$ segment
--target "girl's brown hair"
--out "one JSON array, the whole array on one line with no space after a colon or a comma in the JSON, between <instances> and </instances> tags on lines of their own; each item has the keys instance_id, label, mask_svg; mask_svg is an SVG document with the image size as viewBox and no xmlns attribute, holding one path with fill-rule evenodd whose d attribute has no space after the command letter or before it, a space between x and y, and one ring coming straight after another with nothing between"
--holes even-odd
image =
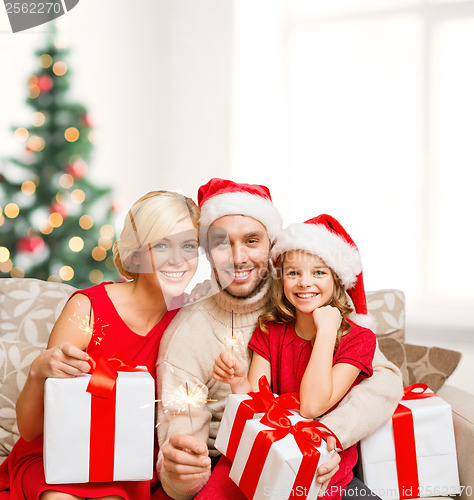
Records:
<instances>
[{"instance_id":1,"label":"girl's brown hair","mask_svg":"<svg viewBox=\"0 0 474 500\"><path fill-rule=\"evenodd\" d=\"M272 301L273 305L270 311L259 316L258 321L258 325L264 332L268 332L267 322L286 323L291 323L296 321L296 309L294 305L289 302L284 293L283 286L284 253L278 257L274 271L274 278L272 282ZM329 267L334 283L333 295L326 305L330 305L337 308L340 312L343 319L339 328L335 345L335 349L338 347L343 331L347 333L350 329L350 325L346 318L353 310L335 272Z\"/></svg>"}]
</instances>

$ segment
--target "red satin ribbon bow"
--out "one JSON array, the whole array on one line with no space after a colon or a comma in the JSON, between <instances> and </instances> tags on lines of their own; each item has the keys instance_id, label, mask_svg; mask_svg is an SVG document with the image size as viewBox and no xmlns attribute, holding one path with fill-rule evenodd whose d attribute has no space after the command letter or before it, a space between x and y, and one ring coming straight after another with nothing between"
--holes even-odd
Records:
<instances>
[{"instance_id":1,"label":"red satin ribbon bow","mask_svg":"<svg viewBox=\"0 0 474 500\"><path fill-rule=\"evenodd\" d=\"M282 439L289 434L292 434L302 454L303 458L294 482L289 499L306 499L316 472L321 452L317 448L321 443L322 439L326 439L330 436L335 436L338 448L343 448L336 435L323 424L317 421L299 421L294 426L281 407L275 403L271 405L262 419L261 423L274 429L260 431L256 437L243 472L239 482L239 487L248 498L253 498L268 454L273 443Z\"/></svg>"},{"instance_id":2,"label":"red satin ribbon bow","mask_svg":"<svg viewBox=\"0 0 474 500\"><path fill-rule=\"evenodd\" d=\"M416 451L413 416L411 410L402 404L399 404L394 413L392 419L398 483L400 499L405 499L419 496L419 481ZM404 389L404 395L401 401L424 399L437 396L434 392L427 392L428 386L422 383L417 383L409 386Z\"/></svg>"},{"instance_id":3,"label":"red satin ribbon bow","mask_svg":"<svg viewBox=\"0 0 474 500\"><path fill-rule=\"evenodd\" d=\"M298 409L300 405L298 393L289 393L275 397L272 392L266 376L262 376L259 380L259 392L251 392L247 394L252 398L241 402L238 408L235 416L226 451L226 456L233 461L247 420L252 419L256 413L265 413L273 403L281 407L285 414L290 415L289 409Z\"/></svg>"},{"instance_id":4,"label":"red satin ribbon bow","mask_svg":"<svg viewBox=\"0 0 474 500\"><path fill-rule=\"evenodd\" d=\"M116 381L119 371L129 372L146 371L145 369L135 367L124 352L120 351L115 356L108 359L101 357L97 360L90 357L89 362L92 375L86 390L91 394L91 416L90 441L89 482L114 481L114 468L116 401Z\"/></svg>"}]
</instances>

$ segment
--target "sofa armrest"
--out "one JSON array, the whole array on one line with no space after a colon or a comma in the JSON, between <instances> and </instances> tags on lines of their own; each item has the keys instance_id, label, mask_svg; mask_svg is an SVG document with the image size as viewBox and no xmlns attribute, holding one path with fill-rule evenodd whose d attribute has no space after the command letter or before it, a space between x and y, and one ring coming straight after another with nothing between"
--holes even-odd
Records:
<instances>
[{"instance_id":1,"label":"sofa armrest","mask_svg":"<svg viewBox=\"0 0 474 500\"><path fill-rule=\"evenodd\" d=\"M445 385L436 393L452 406L457 455L460 479L460 484L465 487L460 498L463 500L472 500L472 488L474 488L474 395L463 390L449 385ZM471 490L465 490L470 486Z\"/></svg>"}]
</instances>

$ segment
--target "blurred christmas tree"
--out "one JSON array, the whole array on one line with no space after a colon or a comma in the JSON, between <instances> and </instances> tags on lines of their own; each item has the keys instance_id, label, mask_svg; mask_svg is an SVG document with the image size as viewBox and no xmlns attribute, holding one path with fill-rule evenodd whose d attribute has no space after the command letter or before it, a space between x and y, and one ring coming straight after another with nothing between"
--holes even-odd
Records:
<instances>
[{"instance_id":1,"label":"blurred christmas tree","mask_svg":"<svg viewBox=\"0 0 474 500\"><path fill-rule=\"evenodd\" d=\"M26 146L18 159L11 159L0 167L0 277L34 277L45 280L64 281L77 287L87 287L105 280L114 280L117 276L113 263L111 250L114 234L112 221L113 207L111 189L98 187L87 179L93 138L90 119L85 106L67 101L70 73L66 60L67 51L56 32L48 34L45 48L37 52L39 68L28 80L28 103L33 109L30 126L14 128L14 136Z\"/></svg>"}]
</instances>

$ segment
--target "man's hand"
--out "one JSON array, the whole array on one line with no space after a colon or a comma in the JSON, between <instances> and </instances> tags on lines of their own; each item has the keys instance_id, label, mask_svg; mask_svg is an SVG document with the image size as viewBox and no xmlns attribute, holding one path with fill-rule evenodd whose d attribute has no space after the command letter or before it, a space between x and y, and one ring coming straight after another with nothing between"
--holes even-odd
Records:
<instances>
[{"instance_id":1,"label":"man's hand","mask_svg":"<svg viewBox=\"0 0 474 500\"><path fill-rule=\"evenodd\" d=\"M172 482L181 483L199 482L205 478L210 473L211 467L211 461L209 457L207 444L191 436L183 434L172 434L167 445L162 449L163 457L163 466L166 471L169 478Z\"/></svg>"},{"instance_id":2,"label":"man's hand","mask_svg":"<svg viewBox=\"0 0 474 500\"><path fill-rule=\"evenodd\" d=\"M318 494L319 498L323 496L331 478L337 471L339 469L340 457L338 453L335 451L330 460L317 469L317 474L318 472L317 482L322 485ZM334 450L336 446L336 440L333 436L329 436L327 440L327 447L329 451Z\"/></svg>"},{"instance_id":3,"label":"man's hand","mask_svg":"<svg viewBox=\"0 0 474 500\"><path fill-rule=\"evenodd\" d=\"M190 293L189 296L185 296L184 300L184 304L194 303L201 299L205 298L211 290L211 280L206 280L198 284L197 283Z\"/></svg>"}]
</instances>

